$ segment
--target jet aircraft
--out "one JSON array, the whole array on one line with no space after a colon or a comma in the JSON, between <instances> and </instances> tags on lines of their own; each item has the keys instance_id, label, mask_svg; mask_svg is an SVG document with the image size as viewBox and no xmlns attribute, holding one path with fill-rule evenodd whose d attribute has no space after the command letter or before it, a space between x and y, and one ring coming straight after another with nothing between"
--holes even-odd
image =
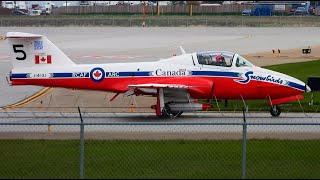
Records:
<instances>
[{"instance_id":1,"label":"jet aircraft","mask_svg":"<svg viewBox=\"0 0 320 180\"><path fill-rule=\"evenodd\" d=\"M278 105L280 104L303 99L303 93L312 91L304 82L284 74L258 67L254 65L238 54L226 51L210 51L187 53L181 48L182 54L155 62L147 62L96 64L76 64L49 40L44 35L16 32L9 32L5 35L10 47L13 68L10 74L10 78L12 85L33 85L49 87L60 87L74 89L86 89L113 92L117 94L110 100L114 100L118 95L122 93L128 96L135 95L151 96L156 97L156 102L152 107L158 117L175 117L180 116L183 112L187 112L201 110L206 110L213 106L208 103L201 103L195 99L220 100L267 100L271 107L270 112L272 116L280 116L281 110Z\"/></svg>"}]
</instances>

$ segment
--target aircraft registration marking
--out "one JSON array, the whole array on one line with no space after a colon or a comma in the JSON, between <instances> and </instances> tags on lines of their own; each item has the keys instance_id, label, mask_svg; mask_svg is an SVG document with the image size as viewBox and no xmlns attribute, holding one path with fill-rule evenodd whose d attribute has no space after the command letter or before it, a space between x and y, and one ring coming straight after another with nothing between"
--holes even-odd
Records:
<instances>
[{"instance_id":1,"label":"aircraft registration marking","mask_svg":"<svg viewBox=\"0 0 320 180\"><path fill-rule=\"evenodd\" d=\"M49 78L53 77L52 74L48 73L29 73L28 75L27 73L27 78Z\"/></svg>"},{"instance_id":2,"label":"aircraft registration marking","mask_svg":"<svg viewBox=\"0 0 320 180\"><path fill-rule=\"evenodd\" d=\"M88 74L88 72L79 72L75 73L72 73L72 77L80 77L80 78L84 77L88 77L89 72Z\"/></svg>"}]
</instances>

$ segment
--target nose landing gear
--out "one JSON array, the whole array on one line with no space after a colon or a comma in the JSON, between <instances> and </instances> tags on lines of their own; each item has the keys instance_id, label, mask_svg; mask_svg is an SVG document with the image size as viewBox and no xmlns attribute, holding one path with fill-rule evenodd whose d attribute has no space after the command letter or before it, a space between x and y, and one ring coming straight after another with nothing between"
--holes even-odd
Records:
<instances>
[{"instance_id":1,"label":"nose landing gear","mask_svg":"<svg viewBox=\"0 0 320 180\"><path fill-rule=\"evenodd\" d=\"M270 113L273 117L277 117L281 114L281 110L279 106L272 106L270 110Z\"/></svg>"}]
</instances>

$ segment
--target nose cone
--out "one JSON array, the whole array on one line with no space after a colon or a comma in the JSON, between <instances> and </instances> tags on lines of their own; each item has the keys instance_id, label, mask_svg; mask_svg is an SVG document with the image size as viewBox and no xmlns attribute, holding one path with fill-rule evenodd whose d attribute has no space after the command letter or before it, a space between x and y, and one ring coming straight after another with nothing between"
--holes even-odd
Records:
<instances>
[{"instance_id":1,"label":"nose cone","mask_svg":"<svg viewBox=\"0 0 320 180\"><path fill-rule=\"evenodd\" d=\"M302 91L306 92L310 92L311 90L311 88L305 84L305 83L300 80L285 74L274 71L269 70L261 68L266 75L270 75L269 74L275 77L276 79L279 78L285 82L286 82L288 86L299 90Z\"/></svg>"},{"instance_id":2,"label":"nose cone","mask_svg":"<svg viewBox=\"0 0 320 180\"><path fill-rule=\"evenodd\" d=\"M311 88L307 85L306 84L305 92L311 92Z\"/></svg>"}]
</instances>

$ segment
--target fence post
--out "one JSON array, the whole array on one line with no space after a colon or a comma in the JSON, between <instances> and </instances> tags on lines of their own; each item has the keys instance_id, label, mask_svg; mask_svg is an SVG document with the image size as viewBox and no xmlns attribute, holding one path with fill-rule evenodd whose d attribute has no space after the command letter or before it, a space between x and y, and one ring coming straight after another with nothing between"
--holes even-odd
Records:
<instances>
[{"instance_id":1,"label":"fence post","mask_svg":"<svg viewBox=\"0 0 320 180\"><path fill-rule=\"evenodd\" d=\"M80 130L80 179L84 179L84 126L82 117L80 109L80 107L78 107L78 109L81 121Z\"/></svg>"},{"instance_id":2,"label":"fence post","mask_svg":"<svg viewBox=\"0 0 320 180\"><path fill-rule=\"evenodd\" d=\"M245 179L246 179L246 148L247 138L246 140L247 132L247 126L246 119L245 108L243 108L243 121L244 119L243 126L243 136L242 141L243 139L242 146L242 177L240 178Z\"/></svg>"},{"instance_id":3,"label":"fence post","mask_svg":"<svg viewBox=\"0 0 320 180\"><path fill-rule=\"evenodd\" d=\"M208 26L208 19L206 15L206 26Z\"/></svg>"},{"instance_id":4,"label":"fence post","mask_svg":"<svg viewBox=\"0 0 320 180\"><path fill-rule=\"evenodd\" d=\"M188 20L189 18L187 16L186 21L186 26L187 28L189 23Z\"/></svg>"},{"instance_id":5,"label":"fence post","mask_svg":"<svg viewBox=\"0 0 320 180\"><path fill-rule=\"evenodd\" d=\"M241 20L242 24L241 22L243 28L244 25L243 18L243 17L244 16L241 16Z\"/></svg>"}]
</instances>

